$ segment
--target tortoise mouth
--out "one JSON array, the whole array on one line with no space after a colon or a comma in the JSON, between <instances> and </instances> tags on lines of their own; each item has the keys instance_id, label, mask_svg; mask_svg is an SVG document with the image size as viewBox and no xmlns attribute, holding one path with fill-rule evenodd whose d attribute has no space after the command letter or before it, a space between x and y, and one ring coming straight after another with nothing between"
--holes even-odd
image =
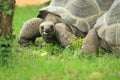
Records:
<instances>
[{"instance_id":1,"label":"tortoise mouth","mask_svg":"<svg viewBox=\"0 0 120 80\"><path fill-rule=\"evenodd\" d=\"M56 43L57 41L56 37L55 36L55 32L51 31L53 32L47 32L49 33L43 32L42 31L42 36L45 41L49 43Z\"/></svg>"},{"instance_id":2,"label":"tortoise mouth","mask_svg":"<svg viewBox=\"0 0 120 80\"><path fill-rule=\"evenodd\" d=\"M50 32L43 31L42 34L43 37L53 37L55 35L55 31L48 31Z\"/></svg>"}]
</instances>

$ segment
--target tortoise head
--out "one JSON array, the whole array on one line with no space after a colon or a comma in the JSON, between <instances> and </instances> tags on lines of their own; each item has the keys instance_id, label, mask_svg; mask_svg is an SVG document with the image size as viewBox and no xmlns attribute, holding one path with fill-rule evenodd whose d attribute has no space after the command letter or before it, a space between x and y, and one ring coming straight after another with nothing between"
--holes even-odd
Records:
<instances>
[{"instance_id":1,"label":"tortoise head","mask_svg":"<svg viewBox=\"0 0 120 80\"><path fill-rule=\"evenodd\" d=\"M44 22L40 24L39 29L40 33L42 37L53 37L55 35L54 24L53 22L49 21L44 21Z\"/></svg>"}]
</instances>

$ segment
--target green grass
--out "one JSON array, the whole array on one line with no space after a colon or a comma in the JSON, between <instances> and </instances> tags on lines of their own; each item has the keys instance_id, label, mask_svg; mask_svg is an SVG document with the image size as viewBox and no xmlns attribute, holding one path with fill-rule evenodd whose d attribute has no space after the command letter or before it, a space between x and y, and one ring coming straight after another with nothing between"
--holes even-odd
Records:
<instances>
[{"instance_id":1,"label":"green grass","mask_svg":"<svg viewBox=\"0 0 120 80\"><path fill-rule=\"evenodd\" d=\"M96 55L89 56L85 56L81 54L80 48L81 46L82 40L80 40L80 47L76 46L74 47L76 48L70 47L66 48L62 48L62 47L58 45L48 44L47 45L43 47L39 46L31 45L27 47L21 47L15 40L13 44L13 50L12 48L13 53L12 57L8 57L8 65L6 65L0 66L0 80L119 80L120 78L120 58L118 58L113 54L103 54L103 52L101 52L101 56L97 57ZM40 7L41 6L28 6L30 7L26 7L22 8L16 7L14 19L13 24L14 34L16 35L16 39L18 35L22 25L25 21L33 17L36 17L37 14Z\"/></svg>"}]
</instances>

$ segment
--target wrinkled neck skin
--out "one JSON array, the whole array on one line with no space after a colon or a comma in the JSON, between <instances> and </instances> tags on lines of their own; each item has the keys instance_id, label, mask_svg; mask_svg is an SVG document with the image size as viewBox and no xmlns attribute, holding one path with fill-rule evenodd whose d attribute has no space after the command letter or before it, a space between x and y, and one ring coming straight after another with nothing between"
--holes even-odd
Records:
<instances>
[{"instance_id":1,"label":"wrinkled neck skin","mask_svg":"<svg viewBox=\"0 0 120 80\"><path fill-rule=\"evenodd\" d=\"M58 16L54 14L50 13L48 13L44 20L47 21L52 21L55 25L57 23L61 23L62 21L61 17Z\"/></svg>"}]
</instances>

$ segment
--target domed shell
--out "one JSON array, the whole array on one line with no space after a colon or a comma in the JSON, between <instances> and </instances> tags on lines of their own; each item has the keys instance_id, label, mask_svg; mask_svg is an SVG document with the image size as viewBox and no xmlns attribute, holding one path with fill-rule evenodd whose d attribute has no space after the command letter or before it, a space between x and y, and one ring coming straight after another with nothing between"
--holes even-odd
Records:
<instances>
[{"instance_id":1,"label":"domed shell","mask_svg":"<svg viewBox=\"0 0 120 80\"><path fill-rule=\"evenodd\" d=\"M108 10L114 0L52 0L49 6L41 9L40 8L40 12L44 10L60 15L63 19L75 26L83 32L88 32L92 27L93 29L93 27L96 22L97 18L101 16L102 14Z\"/></svg>"},{"instance_id":2,"label":"domed shell","mask_svg":"<svg viewBox=\"0 0 120 80\"><path fill-rule=\"evenodd\" d=\"M103 16L98 19L94 27L98 33L99 37L104 41L108 43L108 45L115 46L120 46L120 0L115 0L108 12L103 15Z\"/></svg>"}]
</instances>

